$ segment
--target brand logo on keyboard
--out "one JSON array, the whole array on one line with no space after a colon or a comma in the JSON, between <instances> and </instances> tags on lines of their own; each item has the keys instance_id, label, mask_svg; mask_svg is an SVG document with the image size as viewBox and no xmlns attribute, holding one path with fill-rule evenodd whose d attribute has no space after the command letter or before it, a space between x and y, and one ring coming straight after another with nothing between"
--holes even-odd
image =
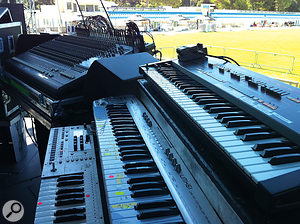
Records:
<instances>
[{"instance_id":1,"label":"brand logo on keyboard","mask_svg":"<svg viewBox=\"0 0 300 224\"><path fill-rule=\"evenodd\" d=\"M188 183L188 179L183 175L180 175L180 177L185 184L185 185L188 189L192 189L192 186Z\"/></svg>"}]
</instances>

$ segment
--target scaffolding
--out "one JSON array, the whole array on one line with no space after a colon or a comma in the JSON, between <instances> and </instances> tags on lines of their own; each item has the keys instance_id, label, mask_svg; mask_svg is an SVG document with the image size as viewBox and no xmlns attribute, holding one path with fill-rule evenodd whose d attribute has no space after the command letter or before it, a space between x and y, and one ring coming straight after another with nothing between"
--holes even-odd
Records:
<instances>
[{"instance_id":1,"label":"scaffolding","mask_svg":"<svg viewBox=\"0 0 300 224\"><path fill-rule=\"evenodd\" d=\"M20 0L20 4L21 2L24 6L25 21L26 25L27 33L37 33L36 20L36 15L35 0Z\"/></svg>"}]
</instances>

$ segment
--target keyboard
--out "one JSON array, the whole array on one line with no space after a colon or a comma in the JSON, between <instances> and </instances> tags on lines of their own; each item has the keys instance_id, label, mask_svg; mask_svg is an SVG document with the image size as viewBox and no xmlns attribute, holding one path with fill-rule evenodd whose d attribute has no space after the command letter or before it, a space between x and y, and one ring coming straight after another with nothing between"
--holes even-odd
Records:
<instances>
[{"instance_id":1,"label":"keyboard","mask_svg":"<svg viewBox=\"0 0 300 224\"><path fill-rule=\"evenodd\" d=\"M226 64L221 60L208 57L204 60L182 63L176 60L150 64L140 67L140 71L157 91L171 101L179 114L183 114L190 119L185 122L191 122L197 131L201 130L217 147L211 149L222 153L224 160L229 161L245 178L255 189L256 200L263 209L275 211L285 208L299 206L300 202L295 196L299 194L300 157L299 142L300 138L299 131L299 102L300 91L294 88L272 79L231 64Z\"/></svg>"},{"instance_id":2,"label":"keyboard","mask_svg":"<svg viewBox=\"0 0 300 224\"><path fill-rule=\"evenodd\" d=\"M77 125L79 126L58 127L50 129L50 132L46 155L42 173L40 188L35 217L35 223L96 223L103 224L104 220L102 206L99 183L93 136L90 125Z\"/></svg>"},{"instance_id":3,"label":"keyboard","mask_svg":"<svg viewBox=\"0 0 300 224\"><path fill-rule=\"evenodd\" d=\"M191 175L191 171L187 169L183 161L174 150L175 146L169 141L175 141L176 137L171 140L166 138L161 128L152 116L139 100L132 96L121 96L123 97L106 98L94 101L93 107L97 136L100 148L99 153L102 169L108 210L110 223L221 223L219 218L199 187ZM184 149L183 142L178 142L177 146Z\"/></svg>"}]
</instances>

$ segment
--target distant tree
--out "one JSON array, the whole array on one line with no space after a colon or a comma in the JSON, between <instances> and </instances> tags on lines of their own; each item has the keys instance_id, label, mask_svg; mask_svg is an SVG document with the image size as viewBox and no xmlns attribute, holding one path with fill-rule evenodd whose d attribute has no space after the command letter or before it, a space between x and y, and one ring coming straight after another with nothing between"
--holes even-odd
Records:
<instances>
[{"instance_id":1,"label":"distant tree","mask_svg":"<svg viewBox=\"0 0 300 224\"><path fill-rule=\"evenodd\" d=\"M264 10L264 5L265 5L264 1L258 0L249 0L250 4L250 9L255 10Z\"/></svg>"},{"instance_id":2,"label":"distant tree","mask_svg":"<svg viewBox=\"0 0 300 224\"><path fill-rule=\"evenodd\" d=\"M156 6L154 7L161 6L167 6L178 7L182 5L182 1L180 0L150 0L149 3L150 6Z\"/></svg>"},{"instance_id":3,"label":"distant tree","mask_svg":"<svg viewBox=\"0 0 300 224\"><path fill-rule=\"evenodd\" d=\"M212 0L212 4L213 2L216 6L216 8L221 9L231 9L233 8L233 4L231 4L235 1L233 0Z\"/></svg>"},{"instance_id":4,"label":"distant tree","mask_svg":"<svg viewBox=\"0 0 300 224\"><path fill-rule=\"evenodd\" d=\"M293 0L290 6L285 10L292 12L299 12L300 10L300 0Z\"/></svg>"},{"instance_id":5,"label":"distant tree","mask_svg":"<svg viewBox=\"0 0 300 224\"><path fill-rule=\"evenodd\" d=\"M293 1L294 0L276 0L274 1L275 3L275 7L276 11L284 11L288 8L289 8Z\"/></svg>"},{"instance_id":6,"label":"distant tree","mask_svg":"<svg viewBox=\"0 0 300 224\"><path fill-rule=\"evenodd\" d=\"M249 8L249 4L248 0L236 0L233 5L235 9L242 10L248 10Z\"/></svg>"}]
</instances>

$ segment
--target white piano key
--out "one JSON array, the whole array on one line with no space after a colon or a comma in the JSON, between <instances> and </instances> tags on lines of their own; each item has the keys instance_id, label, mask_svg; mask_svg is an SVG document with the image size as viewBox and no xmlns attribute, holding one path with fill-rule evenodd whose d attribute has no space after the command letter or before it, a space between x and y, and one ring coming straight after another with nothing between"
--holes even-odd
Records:
<instances>
[{"instance_id":1,"label":"white piano key","mask_svg":"<svg viewBox=\"0 0 300 224\"><path fill-rule=\"evenodd\" d=\"M230 153L237 153L251 151L252 153L253 149L251 147L253 146L249 145L251 146L247 145L238 145L240 146L226 147L226 151Z\"/></svg>"},{"instance_id":2,"label":"white piano key","mask_svg":"<svg viewBox=\"0 0 300 224\"><path fill-rule=\"evenodd\" d=\"M272 165L268 163L255 165L249 165L244 167L252 174L256 173L269 171L276 170L285 169L294 167L298 167L299 169L300 163L300 162L292 162L294 163L289 163L277 165Z\"/></svg>"},{"instance_id":3,"label":"white piano key","mask_svg":"<svg viewBox=\"0 0 300 224\"><path fill-rule=\"evenodd\" d=\"M246 151L246 152L230 153L231 157L234 158L235 161L239 161L237 160L245 158L250 158L257 157L257 153L253 151Z\"/></svg>"},{"instance_id":4,"label":"white piano key","mask_svg":"<svg viewBox=\"0 0 300 224\"><path fill-rule=\"evenodd\" d=\"M218 132L227 131L227 127L226 129L223 125L222 127L217 127L207 128L205 129L208 133L213 132Z\"/></svg>"},{"instance_id":5,"label":"white piano key","mask_svg":"<svg viewBox=\"0 0 300 224\"><path fill-rule=\"evenodd\" d=\"M213 122L213 123L209 124L205 124L201 126L204 128L210 128L223 127L221 124ZM197 123L202 124L200 122Z\"/></svg>"},{"instance_id":6,"label":"white piano key","mask_svg":"<svg viewBox=\"0 0 300 224\"><path fill-rule=\"evenodd\" d=\"M260 181L268 180L269 179L280 176L281 175L288 174L286 173L292 172L296 170L300 170L300 167L298 166L294 166L296 167L292 167L280 170L275 170L263 172L257 173L252 174L254 179L259 182Z\"/></svg>"},{"instance_id":7,"label":"white piano key","mask_svg":"<svg viewBox=\"0 0 300 224\"><path fill-rule=\"evenodd\" d=\"M262 157L258 155L257 157L251 158L242 159L238 160L241 165L244 166L253 165L264 164L268 162L269 160L270 159L262 158Z\"/></svg>"},{"instance_id":8,"label":"white piano key","mask_svg":"<svg viewBox=\"0 0 300 224\"><path fill-rule=\"evenodd\" d=\"M210 135L215 138L215 137L226 136L232 136L233 134L233 132L231 131L229 131L225 129L226 130L219 131L215 131L209 132Z\"/></svg>"},{"instance_id":9,"label":"white piano key","mask_svg":"<svg viewBox=\"0 0 300 224\"><path fill-rule=\"evenodd\" d=\"M240 138L232 134L229 136L221 136L215 137L215 140L219 142L228 141L240 140Z\"/></svg>"}]
</instances>

